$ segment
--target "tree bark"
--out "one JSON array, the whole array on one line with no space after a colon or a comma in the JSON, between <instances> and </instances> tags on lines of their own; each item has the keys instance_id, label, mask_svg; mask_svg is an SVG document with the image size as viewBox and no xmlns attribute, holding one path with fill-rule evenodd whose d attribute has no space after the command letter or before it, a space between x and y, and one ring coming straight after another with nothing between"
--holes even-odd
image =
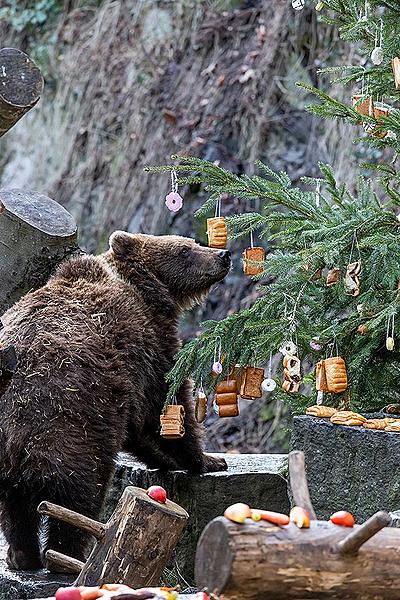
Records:
<instances>
[{"instance_id":1,"label":"tree bark","mask_svg":"<svg viewBox=\"0 0 400 600\"><path fill-rule=\"evenodd\" d=\"M353 529L338 526L322 521L312 521L310 529L299 529L294 523L282 528L271 524L246 522L243 526L235 524L220 516L211 522L205 529L199 541L196 557L196 583L199 588L206 587L224 600L271 598L275 600L325 600L353 600L358 597L367 600L395 600L400 598L400 588L396 585L400 574L398 551L400 543L400 530L386 527L374 535L380 516L372 524L357 526ZM344 543L344 539L358 537L357 533L364 529L373 535L362 547L356 556L341 550L353 545ZM364 541L367 536L361 535Z\"/></svg>"},{"instance_id":2,"label":"tree bark","mask_svg":"<svg viewBox=\"0 0 400 600\"><path fill-rule=\"evenodd\" d=\"M66 210L53 200L39 193L19 190L0 190L0 315L24 294L32 289L36 289L45 283L53 270L60 262L78 250L77 241L77 229L74 219Z\"/></svg>"},{"instance_id":3,"label":"tree bark","mask_svg":"<svg viewBox=\"0 0 400 600\"><path fill-rule=\"evenodd\" d=\"M0 137L4 135L11 127L38 102L42 92L44 83L42 75L39 69L33 61L23 52L13 48L2 48L0 54Z\"/></svg>"}]
</instances>

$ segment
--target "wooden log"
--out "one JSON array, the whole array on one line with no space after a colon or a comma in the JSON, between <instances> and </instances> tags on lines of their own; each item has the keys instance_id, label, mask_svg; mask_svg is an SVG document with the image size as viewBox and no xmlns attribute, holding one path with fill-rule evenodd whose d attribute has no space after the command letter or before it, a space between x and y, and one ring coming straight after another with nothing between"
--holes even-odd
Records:
<instances>
[{"instance_id":1,"label":"wooden log","mask_svg":"<svg viewBox=\"0 0 400 600\"><path fill-rule=\"evenodd\" d=\"M97 539L101 539L104 535L106 530L106 526L99 522L61 506L45 501L39 503L38 510L39 513L62 521L69 524L77 527L85 531Z\"/></svg>"},{"instance_id":2,"label":"wooden log","mask_svg":"<svg viewBox=\"0 0 400 600\"><path fill-rule=\"evenodd\" d=\"M352 530L322 521L311 521L311 529L299 529L293 523L282 528L264 522L254 523L248 520L242 525L235 524L222 517L217 517L206 527L199 541L196 555L195 574L197 588L207 587L209 591L218 594L221 600L258 600L262 598L272 598L276 600L353 600L358 597L367 600L400 600L400 587L398 583L400 568L398 557L400 542L400 531L393 528L384 528L362 545L356 556L344 555L340 552L340 543L351 535L357 537L357 532L362 530L362 526L357 526Z\"/></svg>"},{"instance_id":3,"label":"wooden log","mask_svg":"<svg viewBox=\"0 0 400 600\"><path fill-rule=\"evenodd\" d=\"M305 469L305 462L304 453L301 451L290 451L288 460L290 484L293 496L294 504L303 508L308 511L311 519L316 519L316 514L313 507L310 496L308 486Z\"/></svg>"},{"instance_id":4,"label":"wooden log","mask_svg":"<svg viewBox=\"0 0 400 600\"><path fill-rule=\"evenodd\" d=\"M77 241L77 229L73 217L55 201L40 193L18 190L6 190L2 189L0 195L0 315L24 294L32 289L36 289L45 283L56 266L63 260L78 250Z\"/></svg>"},{"instance_id":5,"label":"wooden log","mask_svg":"<svg viewBox=\"0 0 400 600\"><path fill-rule=\"evenodd\" d=\"M22 51L12 48L4 48L0 50L0 137L4 135L11 127L39 101L43 88L43 77L39 69L33 61Z\"/></svg>"},{"instance_id":6,"label":"wooden log","mask_svg":"<svg viewBox=\"0 0 400 600\"><path fill-rule=\"evenodd\" d=\"M188 518L187 511L169 500L164 504L152 500L144 490L130 486L125 489L114 512L107 523L103 525L76 513L46 502L39 506L40 512L77 526L96 535L97 541L74 585L102 585L106 583L123 583L135 588L157 585ZM71 558L49 550L46 555L49 559L49 565L64 570L71 568Z\"/></svg>"},{"instance_id":7,"label":"wooden log","mask_svg":"<svg viewBox=\"0 0 400 600\"><path fill-rule=\"evenodd\" d=\"M52 550L48 550L46 553L46 559L48 570L52 572L64 573L79 574L83 567L85 563L76 559Z\"/></svg>"}]
</instances>

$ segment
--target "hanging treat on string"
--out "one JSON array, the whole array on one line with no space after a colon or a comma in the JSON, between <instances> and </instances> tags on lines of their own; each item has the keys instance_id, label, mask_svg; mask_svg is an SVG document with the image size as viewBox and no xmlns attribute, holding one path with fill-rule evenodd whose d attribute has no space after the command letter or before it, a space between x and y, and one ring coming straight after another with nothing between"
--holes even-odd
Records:
<instances>
[{"instance_id":1,"label":"hanging treat on string","mask_svg":"<svg viewBox=\"0 0 400 600\"><path fill-rule=\"evenodd\" d=\"M257 275L263 272L264 268L262 264L254 264L257 263L262 263L265 259L265 253L264 248L260 247L254 247L253 240L253 234L251 231L250 236L251 247L244 250L242 255L243 261L243 268L244 274L250 276Z\"/></svg>"},{"instance_id":2,"label":"hanging treat on string","mask_svg":"<svg viewBox=\"0 0 400 600\"><path fill-rule=\"evenodd\" d=\"M348 381L346 367L344 359L339 356L336 338L332 346L332 352L336 346L336 355L319 361L316 366L316 388L318 393L317 398L317 405L321 405L323 401L323 393L343 393L348 388Z\"/></svg>"},{"instance_id":3,"label":"hanging treat on string","mask_svg":"<svg viewBox=\"0 0 400 600\"><path fill-rule=\"evenodd\" d=\"M304 9L305 5L305 0L292 0L292 2L291 3L293 8L298 11Z\"/></svg>"},{"instance_id":4,"label":"hanging treat on string","mask_svg":"<svg viewBox=\"0 0 400 600\"><path fill-rule=\"evenodd\" d=\"M339 282L340 276L340 270L338 267L334 267L330 269L329 268L326 279L326 283L327 287L331 287L335 285Z\"/></svg>"},{"instance_id":5,"label":"hanging treat on string","mask_svg":"<svg viewBox=\"0 0 400 600\"><path fill-rule=\"evenodd\" d=\"M395 328L395 316L394 314L390 316L389 316L387 325L386 340L386 349L389 351L393 351L395 346L395 340L394 336Z\"/></svg>"},{"instance_id":6,"label":"hanging treat on string","mask_svg":"<svg viewBox=\"0 0 400 600\"><path fill-rule=\"evenodd\" d=\"M183 437L185 433L184 421L185 419L185 413L184 406L178 404L174 395L171 403L164 406L163 412L160 417L160 426L161 424L160 435L166 439L178 439Z\"/></svg>"},{"instance_id":7,"label":"hanging treat on string","mask_svg":"<svg viewBox=\"0 0 400 600\"><path fill-rule=\"evenodd\" d=\"M375 39L375 46L373 50L371 55L371 59L374 65L378 66L383 63L384 57L382 45L383 33L383 22L380 18L380 22L379 43L378 40L378 30L377 28Z\"/></svg>"},{"instance_id":8,"label":"hanging treat on string","mask_svg":"<svg viewBox=\"0 0 400 600\"><path fill-rule=\"evenodd\" d=\"M197 423L203 423L206 417L207 411L207 398L201 381L200 387L197 393L195 405L195 415Z\"/></svg>"},{"instance_id":9,"label":"hanging treat on string","mask_svg":"<svg viewBox=\"0 0 400 600\"><path fill-rule=\"evenodd\" d=\"M242 376L240 391L240 396L244 399L254 400L258 398L262 397L262 383L264 380L264 369L253 366L251 367L247 366L244 370Z\"/></svg>"},{"instance_id":10,"label":"hanging treat on string","mask_svg":"<svg viewBox=\"0 0 400 600\"><path fill-rule=\"evenodd\" d=\"M215 217L207 219L207 226L208 246L214 248L224 249L227 245L227 228L224 217L221 217L221 197L217 201L215 213Z\"/></svg>"},{"instance_id":11,"label":"hanging treat on string","mask_svg":"<svg viewBox=\"0 0 400 600\"><path fill-rule=\"evenodd\" d=\"M354 94L352 97L352 103L354 108L359 114L367 116L373 116L374 106L372 96L367 96L365 99L363 93L359 94ZM357 123L362 124L362 120Z\"/></svg>"},{"instance_id":12,"label":"hanging treat on string","mask_svg":"<svg viewBox=\"0 0 400 600\"><path fill-rule=\"evenodd\" d=\"M392 68L394 76L395 85L396 89L400 89L400 58L396 57L395 56L392 60Z\"/></svg>"},{"instance_id":13,"label":"hanging treat on string","mask_svg":"<svg viewBox=\"0 0 400 600\"><path fill-rule=\"evenodd\" d=\"M238 396L238 383L232 371L227 377L216 386L216 392L214 400L214 410L219 417L231 417L239 415Z\"/></svg>"},{"instance_id":14,"label":"hanging treat on string","mask_svg":"<svg viewBox=\"0 0 400 600\"><path fill-rule=\"evenodd\" d=\"M177 175L174 169L171 172L171 192L166 196L165 203L168 209L172 212L178 212L182 208L183 204L183 199L178 192Z\"/></svg>"},{"instance_id":15,"label":"hanging treat on string","mask_svg":"<svg viewBox=\"0 0 400 600\"><path fill-rule=\"evenodd\" d=\"M273 392L276 388L276 383L274 379L272 377L272 350L270 353L268 369L268 377L263 380L261 384L261 388L263 392L268 393L269 393Z\"/></svg>"},{"instance_id":16,"label":"hanging treat on string","mask_svg":"<svg viewBox=\"0 0 400 600\"><path fill-rule=\"evenodd\" d=\"M358 244L356 233L354 231L353 238L350 253L349 259L349 263L346 270L346 274L344 280L344 285L346 293L351 296L356 297L360 294L360 281L359 276L361 272L361 256ZM352 263L354 247L356 246L358 254L358 260Z\"/></svg>"},{"instance_id":17,"label":"hanging treat on string","mask_svg":"<svg viewBox=\"0 0 400 600\"><path fill-rule=\"evenodd\" d=\"M217 377L222 373L223 369L221 353L221 339L218 335L215 340L214 351L214 358L212 368L212 375L213 377Z\"/></svg>"},{"instance_id":18,"label":"hanging treat on string","mask_svg":"<svg viewBox=\"0 0 400 600\"><path fill-rule=\"evenodd\" d=\"M372 114L368 115L373 117L378 123L364 123L363 127L365 132L370 135L372 135L381 139L385 138L388 132L388 130L382 128L380 124L383 118L389 116L389 108L382 103L376 103L373 107Z\"/></svg>"},{"instance_id":19,"label":"hanging treat on string","mask_svg":"<svg viewBox=\"0 0 400 600\"><path fill-rule=\"evenodd\" d=\"M283 343L279 350L283 355L283 380L282 387L286 392L295 393L299 391L302 378L301 377L301 364L300 360L297 356L297 345L291 340L290 340Z\"/></svg>"}]
</instances>

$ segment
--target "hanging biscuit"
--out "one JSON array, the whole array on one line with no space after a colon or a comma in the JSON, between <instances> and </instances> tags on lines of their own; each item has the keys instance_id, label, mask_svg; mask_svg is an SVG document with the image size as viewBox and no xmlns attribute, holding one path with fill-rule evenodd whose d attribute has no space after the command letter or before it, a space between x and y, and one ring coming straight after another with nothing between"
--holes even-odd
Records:
<instances>
[{"instance_id":1,"label":"hanging biscuit","mask_svg":"<svg viewBox=\"0 0 400 600\"><path fill-rule=\"evenodd\" d=\"M238 405L236 400L236 404L226 405L219 406L218 414L220 418L229 417L234 417L239 415L239 410Z\"/></svg>"},{"instance_id":2,"label":"hanging biscuit","mask_svg":"<svg viewBox=\"0 0 400 600\"><path fill-rule=\"evenodd\" d=\"M363 115L372 116L374 108L373 98L370 95L366 98L356 106L357 102L358 102L362 99L363 95L359 94L352 95L352 103L354 108L359 114ZM363 123L359 120L359 124Z\"/></svg>"},{"instance_id":3,"label":"hanging biscuit","mask_svg":"<svg viewBox=\"0 0 400 600\"><path fill-rule=\"evenodd\" d=\"M396 90L400 88L400 60L397 56L392 59L392 66L394 77Z\"/></svg>"},{"instance_id":4,"label":"hanging biscuit","mask_svg":"<svg viewBox=\"0 0 400 600\"><path fill-rule=\"evenodd\" d=\"M264 379L264 369L255 367L246 367L243 373L241 386L240 391L240 396L245 399L249 399L254 400L254 399L262 397L262 390L261 386Z\"/></svg>"},{"instance_id":5,"label":"hanging biscuit","mask_svg":"<svg viewBox=\"0 0 400 600\"><path fill-rule=\"evenodd\" d=\"M338 393L342 393L347 389L348 383L345 361L341 357L337 356L322 360L316 365L316 389L321 392Z\"/></svg>"},{"instance_id":6,"label":"hanging biscuit","mask_svg":"<svg viewBox=\"0 0 400 600\"><path fill-rule=\"evenodd\" d=\"M260 247L251 247L246 249L245 249L242 255L243 259L243 268L244 274L250 276L257 275L263 272L264 269L262 265L252 264L254 262L252 261L262 263L265 259L265 253L264 248Z\"/></svg>"},{"instance_id":7,"label":"hanging biscuit","mask_svg":"<svg viewBox=\"0 0 400 600\"><path fill-rule=\"evenodd\" d=\"M208 245L209 247L222 249L226 248L227 242L227 229L224 217L215 217L207 219L207 225Z\"/></svg>"},{"instance_id":8,"label":"hanging biscuit","mask_svg":"<svg viewBox=\"0 0 400 600\"><path fill-rule=\"evenodd\" d=\"M330 269L327 274L326 283L327 286L330 287L338 283L340 275L340 269L336 267Z\"/></svg>"},{"instance_id":9,"label":"hanging biscuit","mask_svg":"<svg viewBox=\"0 0 400 600\"><path fill-rule=\"evenodd\" d=\"M203 391L199 391L196 398L195 409L195 413L196 421L199 423L203 423L205 419L207 412L207 398L204 392Z\"/></svg>"},{"instance_id":10,"label":"hanging biscuit","mask_svg":"<svg viewBox=\"0 0 400 600\"><path fill-rule=\"evenodd\" d=\"M182 438L185 433L184 423L185 415L185 411L183 405L175 404L168 404L160 418L160 424L161 426L160 435L167 439L175 439Z\"/></svg>"},{"instance_id":11,"label":"hanging biscuit","mask_svg":"<svg viewBox=\"0 0 400 600\"><path fill-rule=\"evenodd\" d=\"M233 379L226 379L220 382L216 387L216 393L219 394L224 394L235 393L236 395L237 389L237 384L236 379L231 378Z\"/></svg>"},{"instance_id":12,"label":"hanging biscuit","mask_svg":"<svg viewBox=\"0 0 400 600\"><path fill-rule=\"evenodd\" d=\"M361 271L361 261L358 261L351 263L347 266L346 273L344 280L344 284L346 292L356 298L360 293L360 280L358 276Z\"/></svg>"}]
</instances>

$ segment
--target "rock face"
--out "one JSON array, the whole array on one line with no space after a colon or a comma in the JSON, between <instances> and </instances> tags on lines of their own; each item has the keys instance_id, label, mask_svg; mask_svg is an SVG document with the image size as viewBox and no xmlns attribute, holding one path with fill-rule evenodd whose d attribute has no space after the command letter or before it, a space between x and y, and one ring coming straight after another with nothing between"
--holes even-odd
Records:
<instances>
[{"instance_id":1,"label":"rock face","mask_svg":"<svg viewBox=\"0 0 400 600\"><path fill-rule=\"evenodd\" d=\"M343 509L351 511L359 523L379 510L395 511L400 508L400 471L399 467L400 445L400 435L396 433L368 430L361 427L350 427L334 425L327 420L304 416L294 418L291 447L305 452L307 475L311 498L318 518L328 518L335 511Z\"/></svg>"},{"instance_id":2,"label":"rock face","mask_svg":"<svg viewBox=\"0 0 400 600\"><path fill-rule=\"evenodd\" d=\"M198 539L205 526L215 517L221 515L228 505L238 502L244 502L252 506L288 513L289 505L285 475L287 462L287 455L225 454L228 465L228 471L195 476L190 476L183 472L163 472L156 470L148 470L140 463L135 462L127 455L121 455L118 464L113 488L107 503L107 518L112 511L124 488L129 484L146 489L151 485L162 485L167 491L169 498L182 506L189 514L188 524L177 547L175 559L181 573L188 583L193 584L194 557Z\"/></svg>"},{"instance_id":3,"label":"rock face","mask_svg":"<svg viewBox=\"0 0 400 600\"><path fill-rule=\"evenodd\" d=\"M174 559L179 567L179 571L188 583L193 583L193 567L196 545L202 531L209 521L222 514L225 508L231 504L241 501L253 506L288 513L289 505L286 477L287 455L253 455L239 454L225 455L229 468L227 472L212 473L198 476L187 474L183 472L161 472L157 470L149 470L126 454L121 454L118 461L113 486L108 497L103 521L109 517L126 486L133 485L146 489L151 485L162 485L167 491L169 498L182 506L188 511L190 516L188 524L178 545ZM74 576L51 575L44 570L33 573L20 573L10 572L5 565L6 545L0 535L0 600L12 600L30 598L42 598L52 595L58 587L69 584L74 580Z\"/></svg>"}]
</instances>

